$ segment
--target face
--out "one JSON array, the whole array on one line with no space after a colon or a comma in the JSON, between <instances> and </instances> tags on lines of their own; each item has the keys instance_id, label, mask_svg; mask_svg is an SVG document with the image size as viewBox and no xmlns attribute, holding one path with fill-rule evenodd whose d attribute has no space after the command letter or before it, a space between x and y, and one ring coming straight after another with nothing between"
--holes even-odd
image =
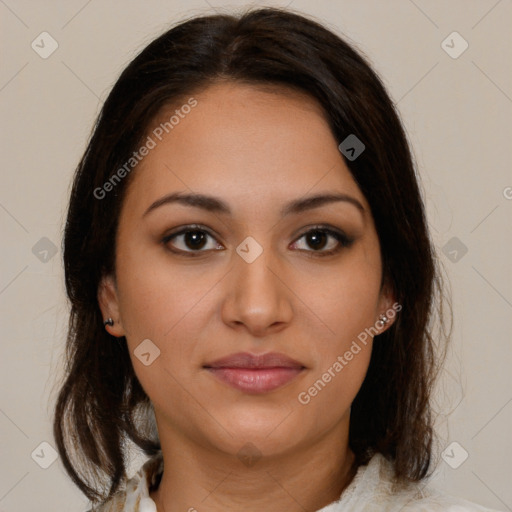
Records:
<instances>
[{"instance_id":1,"label":"face","mask_svg":"<svg viewBox=\"0 0 512 512\"><path fill-rule=\"evenodd\" d=\"M247 85L228 83L214 85L194 96L198 103L165 135L134 169L121 212L117 236L116 273L101 282L98 299L105 318L111 316L116 322L108 331L117 336L125 336L136 375L153 403L161 440L166 437L235 454L249 441L265 454L281 454L313 443L335 429L348 429L350 406L365 378L372 347L372 336L362 335L392 306L393 298L380 289L382 273L378 238L368 204L351 175L318 105L309 97L288 91L266 91ZM160 114L155 126L169 119L176 107ZM184 199L191 194L206 196L202 200ZM326 199L308 200L317 196L332 196Z\"/></svg>"}]
</instances>

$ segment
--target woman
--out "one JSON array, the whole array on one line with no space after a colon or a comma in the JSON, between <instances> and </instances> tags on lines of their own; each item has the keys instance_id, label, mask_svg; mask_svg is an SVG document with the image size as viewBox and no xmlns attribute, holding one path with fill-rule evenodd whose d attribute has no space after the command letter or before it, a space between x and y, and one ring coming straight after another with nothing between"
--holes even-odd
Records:
<instances>
[{"instance_id":1,"label":"woman","mask_svg":"<svg viewBox=\"0 0 512 512\"><path fill-rule=\"evenodd\" d=\"M489 510L436 492L424 485L433 465L433 433L430 394L445 348L431 330L430 321L442 295L441 281L409 148L396 111L379 78L355 49L314 21L283 9L250 10L242 16L214 15L194 18L171 29L146 47L123 72L106 101L75 176L64 237L64 256L67 290L72 306L68 339L68 372L56 404L54 434L68 474L100 511L257 511L447 510L454 504L466 511ZM126 484L128 439L151 457Z\"/></svg>"}]
</instances>

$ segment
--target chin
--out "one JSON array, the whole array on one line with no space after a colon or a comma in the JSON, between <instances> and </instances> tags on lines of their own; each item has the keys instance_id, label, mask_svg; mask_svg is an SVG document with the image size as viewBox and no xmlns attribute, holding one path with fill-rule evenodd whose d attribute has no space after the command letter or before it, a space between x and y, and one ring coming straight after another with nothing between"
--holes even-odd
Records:
<instances>
[{"instance_id":1,"label":"chin","mask_svg":"<svg viewBox=\"0 0 512 512\"><path fill-rule=\"evenodd\" d=\"M240 432L235 434L228 440L224 439L223 442L215 447L227 455L236 456L243 463L248 466L252 466L251 462L255 461L263 457L267 458L280 456L297 448L292 433L288 432L284 432L279 435L266 435L269 433L258 432L254 433L250 432Z\"/></svg>"}]
</instances>

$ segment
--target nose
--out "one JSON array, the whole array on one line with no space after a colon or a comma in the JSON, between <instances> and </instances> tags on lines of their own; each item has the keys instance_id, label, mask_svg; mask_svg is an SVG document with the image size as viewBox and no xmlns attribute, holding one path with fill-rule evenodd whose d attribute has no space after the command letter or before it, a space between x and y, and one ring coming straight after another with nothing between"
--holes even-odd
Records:
<instances>
[{"instance_id":1,"label":"nose","mask_svg":"<svg viewBox=\"0 0 512 512\"><path fill-rule=\"evenodd\" d=\"M279 332L289 324L293 316L292 301L293 293L288 286L283 265L279 264L278 258L273 256L270 249L265 249L255 260L249 263L234 252L234 264L227 281L227 290L222 309L222 319L228 325L239 330L246 329L253 337L261 337Z\"/></svg>"}]
</instances>

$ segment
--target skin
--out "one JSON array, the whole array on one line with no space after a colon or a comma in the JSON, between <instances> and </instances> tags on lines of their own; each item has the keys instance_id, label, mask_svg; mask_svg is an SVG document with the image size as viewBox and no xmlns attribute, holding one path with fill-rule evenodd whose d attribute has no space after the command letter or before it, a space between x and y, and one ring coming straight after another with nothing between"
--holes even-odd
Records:
<instances>
[{"instance_id":1,"label":"skin","mask_svg":"<svg viewBox=\"0 0 512 512\"><path fill-rule=\"evenodd\" d=\"M371 355L372 339L306 406L297 400L346 351L361 332L372 325L395 302L391 293L380 287L382 274L379 242L369 206L347 168L318 103L303 94L287 90L269 90L228 82L213 85L194 96L199 104L144 158L133 174L120 215L116 254L116 275L103 278L97 295L104 318L113 317L110 334L126 337L135 373L153 403L166 468L160 485L151 495L160 512L196 510L296 511L316 511L337 499L354 476L353 455L348 446L350 406L364 379ZM245 393L216 379L202 365L235 352L265 353L278 351L302 363L305 368L295 379L275 391L258 395ZM162 205L143 215L153 202L176 191L208 194L223 199L233 212L229 215L176 203ZM287 202L324 192L346 194L360 201L364 212L344 200L283 217L278 212ZM209 232L197 258L186 255L198 250L183 234L163 244L163 237L193 223ZM329 234L316 247L306 235L316 224L327 225L354 238L353 244L345 248ZM262 254L249 264L235 250L250 235L263 249ZM160 349L160 355L147 367L133 353L146 338ZM236 454L247 442L260 457L254 464L244 464ZM168 109L154 124L169 118L175 109ZM338 253L322 257L319 253L338 247ZM171 249L189 251L177 255Z\"/></svg>"}]
</instances>

